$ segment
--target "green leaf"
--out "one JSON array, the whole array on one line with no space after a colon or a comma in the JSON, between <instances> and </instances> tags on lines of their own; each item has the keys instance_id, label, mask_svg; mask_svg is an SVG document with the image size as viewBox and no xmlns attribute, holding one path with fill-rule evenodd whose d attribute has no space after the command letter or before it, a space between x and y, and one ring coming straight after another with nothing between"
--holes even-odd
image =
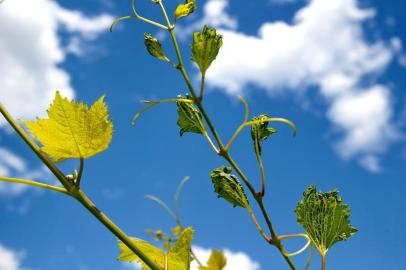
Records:
<instances>
[{"instance_id":1,"label":"green leaf","mask_svg":"<svg viewBox=\"0 0 406 270\"><path fill-rule=\"evenodd\" d=\"M244 208L248 207L249 203L244 190L238 179L235 175L231 174L232 170L230 167L221 166L211 172L210 176L214 186L215 192L219 195L217 196L223 198L234 206L234 207L239 206Z\"/></svg>"},{"instance_id":2,"label":"green leaf","mask_svg":"<svg viewBox=\"0 0 406 270\"><path fill-rule=\"evenodd\" d=\"M199 134L203 134L205 131L204 124L203 126L201 113L197 110L191 102L177 101L177 105L178 119L177 123L180 128L180 137L186 132L190 132ZM192 100L188 96L184 97L179 95L178 98Z\"/></svg>"},{"instance_id":3,"label":"green leaf","mask_svg":"<svg viewBox=\"0 0 406 270\"><path fill-rule=\"evenodd\" d=\"M146 256L151 258L155 263L163 269L165 269L166 259L168 266L167 270L189 270L191 261L192 260L191 253L191 243L193 239L194 230L190 228L186 228L181 234L178 239L174 246L166 253L162 250L147 242L143 240L135 238L131 238L131 239L135 246L141 250ZM131 262L136 261L142 265L142 270L150 270L150 268L144 264L142 260L136 255L123 243L119 241L120 254L117 259L120 261Z\"/></svg>"},{"instance_id":4,"label":"green leaf","mask_svg":"<svg viewBox=\"0 0 406 270\"><path fill-rule=\"evenodd\" d=\"M200 265L199 270L221 270L225 267L227 262L224 252L215 250L213 249L209 258L207 262L207 267L201 266Z\"/></svg>"},{"instance_id":5,"label":"green leaf","mask_svg":"<svg viewBox=\"0 0 406 270\"><path fill-rule=\"evenodd\" d=\"M150 34L148 33L146 33L144 34L145 38L144 43L147 49L150 54L151 55L157 58L166 62L170 62L168 58L166 56L162 48L162 46L160 42Z\"/></svg>"},{"instance_id":6,"label":"green leaf","mask_svg":"<svg viewBox=\"0 0 406 270\"><path fill-rule=\"evenodd\" d=\"M194 12L197 8L196 3L195 5L195 0L186 0L184 4L181 4L176 7L174 14L175 22L179 19L179 18L188 16L189 15Z\"/></svg>"},{"instance_id":7,"label":"green leaf","mask_svg":"<svg viewBox=\"0 0 406 270\"><path fill-rule=\"evenodd\" d=\"M254 147L256 152L256 144L258 145L258 149L259 153L257 154L261 154L261 142L267 139L267 138L278 131L274 128L268 127L269 123L269 122L262 120L266 120L269 119L269 115L263 114L261 115L253 118L252 121L260 121L251 125L251 137L254 143Z\"/></svg>"},{"instance_id":8,"label":"green leaf","mask_svg":"<svg viewBox=\"0 0 406 270\"><path fill-rule=\"evenodd\" d=\"M333 190L325 193L321 192L317 192L316 187L312 185L304 191L304 197L298 204L295 210L298 223L302 225L321 255L324 256L331 247L336 243L340 241L346 240L357 232L357 229L352 226L349 219L350 215L350 210L348 206L342 202L342 198L338 194L338 190Z\"/></svg>"},{"instance_id":9,"label":"green leaf","mask_svg":"<svg viewBox=\"0 0 406 270\"><path fill-rule=\"evenodd\" d=\"M216 28L209 28L205 25L202 32L195 32L193 36L193 42L191 47L192 49L192 60L197 63L202 74L204 75L211 64L217 56L222 45L222 36L216 32Z\"/></svg>"},{"instance_id":10,"label":"green leaf","mask_svg":"<svg viewBox=\"0 0 406 270\"><path fill-rule=\"evenodd\" d=\"M48 119L37 119L37 121L23 121L32 135L43 145L42 150L50 156L54 161L59 162L71 158L88 158L107 149L112 138L113 126L112 122L109 118L109 114L103 96L96 101L89 109L86 104L68 100L62 97L57 91L55 98L48 111Z\"/></svg>"}]
</instances>

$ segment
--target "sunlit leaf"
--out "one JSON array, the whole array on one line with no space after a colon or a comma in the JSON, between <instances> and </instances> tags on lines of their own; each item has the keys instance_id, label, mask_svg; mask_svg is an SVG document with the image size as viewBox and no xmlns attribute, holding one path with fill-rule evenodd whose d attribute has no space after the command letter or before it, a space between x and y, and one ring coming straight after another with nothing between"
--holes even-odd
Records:
<instances>
[{"instance_id":1,"label":"sunlit leaf","mask_svg":"<svg viewBox=\"0 0 406 270\"><path fill-rule=\"evenodd\" d=\"M201 266L200 265L199 270L221 270L225 267L227 262L224 252L215 250L213 249L209 258L207 262L207 266Z\"/></svg>"},{"instance_id":2,"label":"sunlit leaf","mask_svg":"<svg viewBox=\"0 0 406 270\"><path fill-rule=\"evenodd\" d=\"M180 101L177 101L178 120L177 123L180 128L180 133L181 137L185 132L190 132L200 134L202 134L206 131L202 122L202 117L200 112L194 107L193 103ZM186 97L179 96L179 98L184 99L190 99L187 95Z\"/></svg>"},{"instance_id":3,"label":"sunlit leaf","mask_svg":"<svg viewBox=\"0 0 406 270\"><path fill-rule=\"evenodd\" d=\"M244 190L241 184L238 179L235 175L231 174L232 170L228 167L222 166L211 172L210 176L214 186L215 191L218 195L218 196L223 198L234 206L239 206L245 208L247 208L249 204Z\"/></svg>"},{"instance_id":4,"label":"sunlit leaf","mask_svg":"<svg viewBox=\"0 0 406 270\"><path fill-rule=\"evenodd\" d=\"M342 198L338 194L338 190L333 190L325 193L317 191L315 186L310 186L304 193L304 197L298 204L295 210L298 223L302 225L316 247L322 255L325 255L330 248L336 243L340 241L346 240L357 232L357 229L352 226L349 219L350 215L350 210L348 206L342 202Z\"/></svg>"},{"instance_id":5,"label":"sunlit leaf","mask_svg":"<svg viewBox=\"0 0 406 270\"><path fill-rule=\"evenodd\" d=\"M158 39L154 38L151 34L147 33L144 34L145 38L144 43L147 50L150 54L151 55L157 58L166 62L169 62L169 60L166 56L162 48L162 46Z\"/></svg>"},{"instance_id":6,"label":"sunlit leaf","mask_svg":"<svg viewBox=\"0 0 406 270\"><path fill-rule=\"evenodd\" d=\"M134 245L143 252L146 256L150 258L159 266L163 268L165 265L165 253L160 249L154 246L143 240L135 238L131 238ZM143 266L142 270L150 270L150 268L144 264L144 262L136 255L123 243L119 241L120 254L117 260L122 261L129 262L133 262L135 261L139 263Z\"/></svg>"},{"instance_id":7,"label":"sunlit leaf","mask_svg":"<svg viewBox=\"0 0 406 270\"><path fill-rule=\"evenodd\" d=\"M278 131L274 128L268 127L269 123L269 122L263 120L269 119L269 115L263 114L261 115L253 118L252 121L258 121L260 122L253 123L251 126L251 136L254 143L255 151L258 147L259 154L261 154L261 142L267 139L267 138ZM257 148L256 146L255 144L257 144Z\"/></svg>"},{"instance_id":8,"label":"sunlit leaf","mask_svg":"<svg viewBox=\"0 0 406 270\"><path fill-rule=\"evenodd\" d=\"M185 17L189 15L195 11L197 7L195 3L195 0L186 0L185 3L178 5L175 10L174 15L175 21L182 17Z\"/></svg>"},{"instance_id":9,"label":"sunlit leaf","mask_svg":"<svg viewBox=\"0 0 406 270\"><path fill-rule=\"evenodd\" d=\"M184 229L183 228L182 226L178 226L174 227L172 230L171 228L171 233L176 236L182 233Z\"/></svg>"},{"instance_id":10,"label":"sunlit leaf","mask_svg":"<svg viewBox=\"0 0 406 270\"><path fill-rule=\"evenodd\" d=\"M153 260L157 265L163 269L165 269L166 262L167 260L168 270L189 270L191 261L192 260L191 253L191 243L193 239L193 235L194 231L190 228L186 228L180 235L174 246L167 253L151 244L143 240L135 238L131 238L134 245L142 251L145 255ZM119 241L120 254L118 258L116 258L120 261L131 262L135 261L141 264L143 270L150 270L150 268L136 255L123 243Z\"/></svg>"},{"instance_id":11,"label":"sunlit leaf","mask_svg":"<svg viewBox=\"0 0 406 270\"><path fill-rule=\"evenodd\" d=\"M169 269L184 270L189 270L192 259L191 254L191 245L193 238L194 231L190 228L185 228L187 229L183 230L175 244L171 249L168 254L168 258L170 267Z\"/></svg>"},{"instance_id":12,"label":"sunlit leaf","mask_svg":"<svg viewBox=\"0 0 406 270\"><path fill-rule=\"evenodd\" d=\"M109 119L109 115L103 96L92 105L89 110L86 104L68 100L62 97L57 91L55 98L48 111L48 119L37 119L37 121L23 121L32 135L43 145L42 150L48 154L53 159L58 162L71 158L88 158L95 155L100 152L104 151L108 147L112 137L113 127L112 121Z\"/></svg>"},{"instance_id":13,"label":"sunlit leaf","mask_svg":"<svg viewBox=\"0 0 406 270\"><path fill-rule=\"evenodd\" d=\"M206 25L205 25L202 32L195 32L193 36L193 42L191 47L192 49L192 60L197 63L202 74L205 74L207 70L210 66L217 56L222 45L222 36L216 32L216 28L210 28Z\"/></svg>"}]
</instances>

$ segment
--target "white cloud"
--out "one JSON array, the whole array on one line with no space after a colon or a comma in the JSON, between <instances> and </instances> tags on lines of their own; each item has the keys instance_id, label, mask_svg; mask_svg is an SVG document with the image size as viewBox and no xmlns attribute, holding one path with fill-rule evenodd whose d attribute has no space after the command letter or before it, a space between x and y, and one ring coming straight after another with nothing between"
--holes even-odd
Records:
<instances>
[{"instance_id":1,"label":"white cloud","mask_svg":"<svg viewBox=\"0 0 406 270\"><path fill-rule=\"evenodd\" d=\"M23 0L4 1L0 6L0 72L1 76L0 85L0 100L10 111L15 117L27 119L39 115L43 115L54 95L55 90L60 90L63 95L70 97L74 96L74 89L72 88L70 74L60 66L64 61L68 52L80 55L81 49L80 44L87 40L94 39L103 32L107 32L108 26L113 19L110 15L104 14L90 18L80 12L63 8L56 1L46 0L27 1ZM65 49L57 32L64 29L69 38L68 45ZM5 123L1 116L0 126Z\"/></svg>"},{"instance_id":2,"label":"white cloud","mask_svg":"<svg viewBox=\"0 0 406 270\"><path fill-rule=\"evenodd\" d=\"M45 168L30 169L22 158L18 156L12 152L4 148L0 147L0 176L9 177L23 178L28 179L33 179L45 181L49 180L49 175ZM21 194L29 188L29 186L21 184L8 183L0 181L0 195L15 196Z\"/></svg>"},{"instance_id":3,"label":"white cloud","mask_svg":"<svg viewBox=\"0 0 406 270\"><path fill-rule=\"evenodd\" d=\"M253 260L250 256L243 252L235 252L225 248L224 252L227 259L227 264L224 270L260 270L260 265L257 261ZM211 249L207 249L199 246L193 246L193 251L197 258L204 264L208 259L211 253ZM139 264L133 263L131 264L127 263L123 263L124 269L131 269L140 270L141 268ZM192 261L191 270L198 270L198 265L196 261Z\"/></svg>"},{"instance_id":4,"label":"white cloud","mask_svg":"<svg viewBox=\"0 0 406 270\"><path fill-rule=\"evenodd\" d=\"M345 137L337 144L337 151L344 157L349 157L360 153L366 156L383 152L387 148L387 144L397 137L397 133L391 125L392 111L391 107L390 94L389 90L385 87L378 85L372 87L361 92L348 92L336 98L328 113L328 117L333 123L344 131Z\"/></svg>"},{"instance_id":5,"label":"white cloud","mask_svg":"<svg viewBox=\"0 0 406 270\"><path fill-rule=\"evenodd\" d=\"M12 250L8 249L0 244L0 270L23 270L22 266L21 265L22 255Z\"/></svg>"},{"instance_id":6,"label":"white cloud","mask_svg":"<svg viewBox=\"0 0 406 270\"><path fill-rule=\"evenodd\" d=\"M387 41L379 39L371 43L366 39L363 26L364 22L373 18L376 10L359 8L356 0L310 0L306 6L297 11L291 24L279 21L262 23L257 36L247 35L232 29L220 29L224 43L217 60L213 64L206 76L209 86L221 89L232 95L241 93L250 85L255 85L267 91L270 95L283 94L298 94L302 96L311 86L316 87L328 107L327 116L340 135L335 145L341 157L347 159L357 159L362 165L367 164L361 160L374 158L377 166L363 166L374 172L379 164L379 155L385 152L389 145L397 139L396 131L393 127L394 110L391 101L391 92L387 86L376 83L377 77L384 71L393 58L401 52L402 44L398 37Z\"/></svg>"},{"instance_id":7,"label":"white cloud","mask_svg":"<svg viewBox=\"0 0 406 270\"><path fill-rule=\"evenodd\" d=\"M211 27L224 27L234 29L237 27L238 23L236 19L229 15L226 11L229 4L228 0L208 0L204 7L204 15L203 20L199 24L210 24Z\"/></svg>"},{"instance_id":8,"label":"white cloud","mask_svg":"<svg viewBox=\"0 0 406 270\"><path fill-rule=\"evenodd\" d=\"M372 172L377 173L381 172L381 170L382 170L380 165L379 162L375 156L369 155L367 156L365 156L360 159L360 165Z\"/></svg>"}]
</instances>

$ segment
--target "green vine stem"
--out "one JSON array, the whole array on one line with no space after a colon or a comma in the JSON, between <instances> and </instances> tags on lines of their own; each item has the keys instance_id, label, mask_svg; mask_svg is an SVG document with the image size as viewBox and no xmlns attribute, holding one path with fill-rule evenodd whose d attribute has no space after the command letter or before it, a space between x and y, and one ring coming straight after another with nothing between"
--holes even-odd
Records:
<instances>
[{"instance_id":1,"label":"green vine stem","mask_svg":"<svg viewBox=\"0 0 406 270\"><path fill-rule=\"evenodd\" d=\"M4 106L0 102L0 112L11 126L22 139L32 150L37 156L49 169L61 183L67 192L78 201L110 231L141 259L145 264L153 270L162 270L155 262L148 257L137 247L134 244L128 236L104 214L98 209L95 205L82 191L74 182L69 181L65 175L60 170L53 161L52 161L43 153L39 147L30 137L9 113Z\"/></svg>"},{"instance_id":2,"label":"green vine stem","mask_svg":"<svg viewBox=\"0 0 406 270\"><path fill-rule=\"evenodd\" d=\"M255 150L256 156L260 171L261 175L261 190L258 194L258 196L264 197L265 195L265 171L263 165L262 159L259 148L259 142L257 138L256 137L254 142L255 146Z\"/></svg>"},{"instance_id":3,"label":"green vine stem","mask_svg":"<svg viewBox=\"0 0 406 270\"><path fill-rule=\"evenodd\" d=\"M135 8L135 0L132 0L132 9L134 14L136 18L147 23L151 24L165 30L169 29L167 27L161 24L156 22L149 19L147 19L143 17L138 14Z\"/></svg>"},{"instance_id":4,"label":"green vine stem","mask_svg":"<svg viewBox=\"0 0 406 270\"><path fill-rule=\"evenodd\" d=\"M322 270L326 270L326 256L325 255L321 255L321 260Z\"/></svg>"},{"instance_id":5,"label":"green vine stem","mask_svg":"<svg viewBox=\"0 0 406 270\"><path fill-rule=\"evenodd\" d=\"M82 158L80 158L79 161L80 162L79 167L79 171L77 175L76 181L75 182L78 187L80 187L80 184L83 173L84 167L84 159Z\"/></svg>"},{"instance_id":6,"label":"green vine stem","mask_svg":"<svg viewBox=\"0 0 406 270\"><path fill-rule=\"evenodd\" d=\"M306 239L307 240L306 243L302 248L295 252L290 253L286 253L287 256L292 257L300 254L306 250L310 245L311 244L311 240L307 234L294 234L290 235L280 235L279 238L281 240L289 238L293 238L302 237Z\"/></svg>"},{"instance_id":7,"label":"green vine stem","mask_svg":"<svg viewBox=\"0 0 406 270\"><path fill-rule=\"evenodd\" d=\"M4 177L0 176L0 181L5 182L22 184L31 186L43 188L58 192L62 193L66 195L70 195L66 190L65 188L61 187L59 187L43 183L31 180L18 178L14 178Z\"/></svg>"},{"instance_id":8,"label":"green vine stem","mask_svg":"<svg viewBox=\"0 0 406 270\"><path fill-rule=\"evenodd\" d=\"M239 127L232 136L225 148L228 151L236 138L245 127L250 126L254 124L268 122L279 122L287 124L292 128L294 137L296 134L296 127L290 120L283 118L267 118L269 119L260 120L256 120L245 122L239 126Z\"/></svg>"},{"instance_id":9,"label":"green vine stem","mask_svg":"<svg viewBox=\"0 0 406 270\"><path fill-rule=\"evenodd\" d=\"M167 23L168 29L176 54L178 61L178 65L177 67L180 71L191 95L201 113L217 143L219 150L218 154L226 159L235 170L237 173L243 180L256 200L266 221L272 237L271 241L269 241L272 245L276 246L292 270L296 270L296 268L290 257L285 255L285 251L282 244L279 239L271 222L261 197L259 197L255 190L241 170L232 159L227 148L224 147L224 145L204 107L202 104L201 99L197 97L196 92L192 84L185 68L175 33L174 32L174 25L171 24L164 6L161 0L157 2L160 6L164 17ZM289 120L276 118L271 118L276 121L287 122L293 125ZM236 137L241 130L246 126L251 125L253 121L244 124L234 137Z\"/></svg>"}]
</instances>

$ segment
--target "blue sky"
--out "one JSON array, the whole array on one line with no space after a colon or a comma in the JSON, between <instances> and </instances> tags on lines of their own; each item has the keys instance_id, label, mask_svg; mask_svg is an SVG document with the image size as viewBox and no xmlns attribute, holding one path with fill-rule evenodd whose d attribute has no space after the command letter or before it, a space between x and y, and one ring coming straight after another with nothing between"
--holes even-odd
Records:
<instances>
[{"instance_id":1,"label":"blue sky","mask_svg":"<svg viewBox=\"0 0 406 270\"><path fill-rule=\"evenodd\" d=\"M268 192L265 200L278 234L301 233L293 211L305 188L312 183L326 191L337 187L352 210L351 221L360 231L347 242L338 244L328 253L328 269L406 269L406 219L404 207L406 148L404 138L406 119L405 73L406 55L402 46L406 41L404 12L406 5L405 1L347 0L273 0L253 1L209 0L198 2L199 8L192 16L181 21L178 28L184 58L188 60L191 33L206 23L217 27L224 36L224 45L207 76L208 89L204 104L225 141L243 120L243 108L236 95L243 95L250 104L252 116L264 113L291 119L298 126L298 136L293 138L288 127L275 124L279 132L263 146L263 154L268 180ZM131 117L141 108L140 99L172 98L187 91L177 71L148 55L143 44L143 32L150 32L160 38L169 57L175 58L167 34L139 21L123 21L110 33L106 30L114 17L131 14L129 1L34 1L6 0L0 7L0 100L18 118L27 119L43 115L57 88L65 95L91 103L105 93L115 128L110 149L87 161L82 186L98 206L130 235L148 239L144 229L170 229L175 224L159 206L143 198L145 194L152 194L170 202L179 181L186 175L191 177L181 197L182 221L196 230L194 243L202 256L208 248L227 249L232 261L240 265L226 270L288 269L280 255L263 241L245 212L216 198L208 174L212 169L227 164L213 153L203 138L194 134L179 135L176 110L172 104L158 106L143 115L134 128L130 124ZM58 194L4 184L0 184L0 270L130 269L115 261L118 251L114 238L77 203ZM4 176L34 178L54 181L34 156L0 119L0 174ZM232 154L255 185L259 188L259 174L248 131L243 132L232 149ZM143 16L160 20L158 8L146 0L136 4ZM77 164L74 160L60 165L68 175ZM187 62L188 69L197 84L197 69ZM289 251L299 247L301 243L293 241L285 243ZM306 255L295 257L300 270L304 266ZM167 1L168 10L173 10L178 1ZM311 269L319 269L319 261L316 257Z\"/></svg>"}]
</instances>

